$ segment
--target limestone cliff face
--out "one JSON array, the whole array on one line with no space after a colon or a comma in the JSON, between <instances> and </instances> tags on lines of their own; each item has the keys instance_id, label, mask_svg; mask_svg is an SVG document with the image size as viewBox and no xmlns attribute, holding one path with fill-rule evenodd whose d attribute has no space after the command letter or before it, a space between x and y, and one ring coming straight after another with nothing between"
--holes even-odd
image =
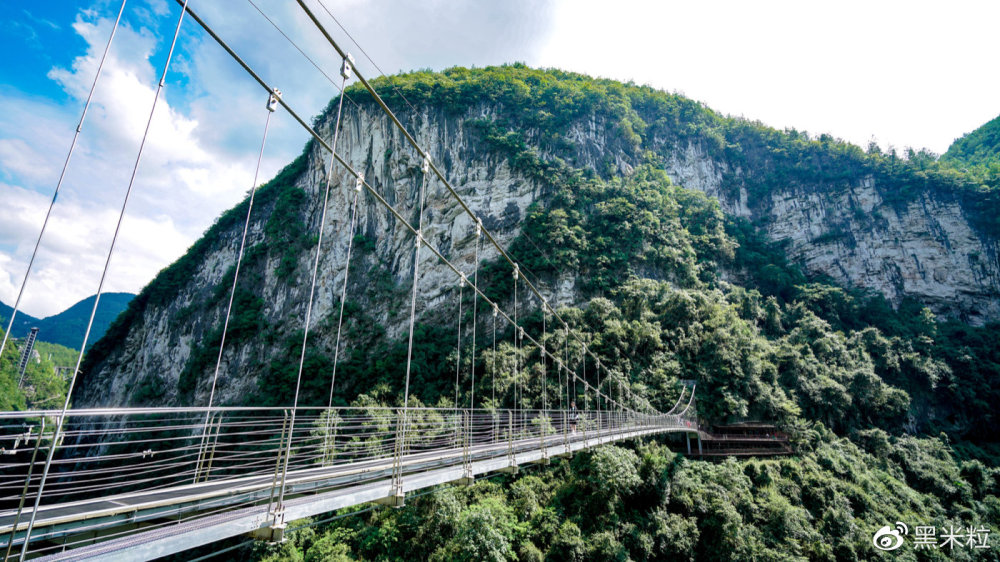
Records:
<instances>
[{"instance_id":1,"label":"limestone cliff face","mask_svg":"<svg viewBox=\"0 0 1000 562\"><path fill-rule=\"evenodd\" d=\"M937 313L960 318L977 325L1000 318L1000 272L996 240L984 239L971 228L958 203L937 199L926 193L901 208L886 204L871 179L867 178L862 183L825 196L792 192L776 196L771 201L769 233L774 240L790 240L790 254L804 263L809 271L824 273L843 285L873 288L897 304L906 296L915 297Z\"/></svg>"},{"instance_id":2,"label":"limestone cliff face","mask_svg":"<svg viewBox=\"0 0 1000 562\"><path fill-rule=\"evenodd\" d=\"M787 241L791 259L801 262L809 273L826 275L847 286L870 287L897 303L907 295L924 302L939 314L957 316L975 324L1000 319L1000 266L996 240L974 230L959 204L927 193L904 205L886 203L880 187L869 176L854 184L820 183L774 190L768 198L753 201L738 180L747 172L705 152L696 141L678 147L652 137L646 144L664 157L664 166L675 183L718 197L725 212L754 220L776 241ZM215 358L197 372L193 395L183 396L177 386L182 372L222 323L230 280L225 276L235 263L243 219L205 242L193 275L183 280L167 304L146 306L130 325L121 341L81 379L75 407L135 404L154 393L156 404L206 405ZM419 186L425 181L424 237L467 274L474 270L475 225L435 177L423 178L420 159L380 111L369 105L345 108L338 150L407 220L416 225ZM407 118L406 124L466 202L504 246L515 238L527 207L544 196L542 183L525 175L484 141L469 119L493 118L497 108L482 104L459 115L429 108ZM266 246L261 258L250 260L241 276L260 300L260 312L272 346L248 337L225 347L215 404L237 403L256 390L258 377L272 361L289 361L292 354L281 345L303 327L315 249L314 238L283 267L288 257L281 246L268 242L267 230L276 205L273 201L254 207L247 247ZM356 233L362 235L368 247L354 249L348 298L360 302L392 339L405 334L415 237L370 196L362 194ZM340 290L344 276L354 182L343 170L334 168L313 309L310 343L332 356ZM595 116L573 124L564 138L572 144L570 165L626 175L640 162L640 151L616 134L616 127ZM296 215L309 237L318 233L330 156L311 144L302 172L293 181L306 195ZM424 249L420 266L418 314L440 314L441 304L455 304L454 274ZM573 278L565 278L548 288L557 302L573 302L578 296ZM332 138L332 119L326 118L317 128L325 138ZM482 260L496 257L492 245L482 244ZM545 132L524 131L529 144Z\"/></svg>"},{"instance_id":3,"label":"limestone cliff face","mask_svg":"<svg viewBox=\"0 0 1000 562\"><path fill-rule=\"evenodd\" d=\"M809 185L790 185L754 201L742 185L748 171L709 154L695 141L678 147L665 139L651 138L645 147L665 156L665 169L675 184L703 192L718 199L725 213L749 219L762 227L773 241L787 243L789 258L801 264L810 275L824 275L847 287L872 288L897 305L906 297L915 298L940 315L957 318L974 325L1000 320L1000 246L996 235L976 231L959 202L945 195L923 192L913 201L903 204L887 201L883 189L871 176L860 177L855 183L816 183ZM598 168L610 159L618 173L628 173L640 160L615 135L615 126L593 119L574 126L568 137L576 143L576 164Z\"/></svg>"},{"instance_id":4,"label":"limestone cliff face","mask_svg":"<svg viewBox=\"0 0 1000 562\"><path fill-rule=\"evenodd\" d=\"M174 301L165 306L147 306L121 343L91 372L83 375L75 406L135 404L146 392L156 394L156 404L206 405L215 359L201 372L193 397L181 397L177 385L183 369L212 331L223 324L231 277L223 279L236 261L243 220L209 242L195 274L180 287ZM357 169L364 170L367 181L415 227L417 223L417 202L421 181L425 182L424 238L470 276L475 266L475 224L434 176L422 177L421 160L378 109L364 106L345 108L338 152ZM506 158L492 152L466 123L469 118L489 117L489 107L471 109L466 116L446 117L431 110L411 118L407 124L422 146L430 147L433 160L500 243L506 245L519 233L518 227L527 207L540 197L541 186L513 170ZM360 302L391 339L405 336L414 256L414 235L369 195L361 193L356 232L372 246L353 250L348 299ZM250 285L262 301L263 320L272 342L290 338L303 327L330 155L313 144L307 155L305 171L293 182L306 193L300 216L311 243L296 255L291 276L279 275L283 249L272 243L263 259L241 271L240 286ZM334 169L312 313L309 343L332 357L341 288L344 280L351 211L355 182L343 169ZM257 377L272 360L289 362L293 356L277 342L271 347L251 339L225 347L215 404L238 403L257 388ZM433 313L443 303L456 304L456 275L424 247L419 272L418 314ZM254 207L246 247L264 242L273 205ZM483 261L497 257L494 247L481 243L479 256ZM317 130L326 139L332 138L332 118L321 122Z\"/></svg>"}]
</instances>

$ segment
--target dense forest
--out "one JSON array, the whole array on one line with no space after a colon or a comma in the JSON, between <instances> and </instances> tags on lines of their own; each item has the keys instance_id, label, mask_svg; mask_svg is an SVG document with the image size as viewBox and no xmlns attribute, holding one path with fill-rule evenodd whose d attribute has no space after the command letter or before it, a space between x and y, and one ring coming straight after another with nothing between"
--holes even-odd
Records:
<instances>
[{"instance_id":1,"label":"dense forest","mask_svg":"<svg viewBox=\"0 0 1000 562\"><path fill-rule=\"evenodd\" d=\"M974 169L978 167L984 171L991 170L995 179L998 166L1000 162L1000 115L984 125L956 140L941 157L941 161L967 169Z\"/></svg>"},{"instance_id":2,"label":"dense forest","mask_svg":"<svg viewBox=\"0 0 1000 562\"><path fill-rule=\"evenodd\" d=\"M578 341L586 341L609 371L627 379L633 391L664 411L677 398L680 379L698 380L698 414L704 424L766 419L791 434L795 455L783 459L693 460L671 451L668 438L607 446L542 466L415 498L404 509L366 508L336 520L295 522L288 543L246 547L229 555L267 560L848 560L890 557L910 560L999 559L996 547L974 548L980 536L1000 533L1000 342L997 324L977 327L938 318L914 300L893 307L880 295L842 287L808 275L746 220L725 216L716 200L672 183L662 168L671 148L692 139L748 171L729 186L757 196L786 185L874 175L886 200L904 202L928 191L961 201L976 227L995 240L1000 229L1000 193L995 154L976 148L990 135L969 136L944 158L923 151L863 149L832 138L726 117L680 95L557 71L511 66L412 73L374 81L392 107L413 104L462 115L478 103L500 108L494 116L469 119L485 144L521 172L546 184L545 196L532 206L510 251L539 282L553 284L560 272L573 271L583 296L577 305L559 310L571 332L546 331L545 344L579 358ZM336 404L399 404L407 341L391 339L359 303L347 303L351 355L340 368ZM426 321L416 329L414 379L418 403L450 407L454 360L453 327ZM487 345L474 354L478 384L497 383L500 393L518 382L530 404L541 402L543 363L536 350L513 347L509 328L495 351ZM612 161L586 167L566 133L571 122L596 115L614 124L614 143L642 163L623 173ZM291 227L304 197L293 181L303 164L299 159L261 190L262 201L275 201L274 235L293 253L309 246L308 238ZM126 326L148 303L164 302L197 261L200 245L166 271L134 300L87 360L95 364L124 337ZM958 547L915 549L911 537L901 550L883 554L871 541L876 530L896 522L967 533ZM297 372L275 362L249 404L289 404ZM487 294L501 302L510 298L510 270L493 261L479 270ZM259 317L260 301L241 293L235 336L267 331ZM208 338L205 351L194 355L179 384L188 391L219 339ZM333 358L310 348L304 378L328 371ZM373 291L403 290L369 264ZM319 401L327 388L324 377L321 384L305 383L303 402ZM531 333L542 333L545 318L535 309L524 320ZM213 230L238 220L246 211L242 205L223 216ZM300 333L284 342L296 356ZM508 365L527 364L517 382ZM363 261L367 240L358 236L359 264ZM368 104L356 86L346 94ZM463 308L471 322L471 296Z\"/></svg>"}]
</instances>

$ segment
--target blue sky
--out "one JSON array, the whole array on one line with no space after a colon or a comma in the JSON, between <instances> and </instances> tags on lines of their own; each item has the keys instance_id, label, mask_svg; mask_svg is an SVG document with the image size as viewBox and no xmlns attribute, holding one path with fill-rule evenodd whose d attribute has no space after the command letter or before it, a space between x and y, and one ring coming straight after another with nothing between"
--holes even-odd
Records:
<instances>
[{"instance_id":1,"label":"blue sky","mask_svg":"<svg viewBox=\"0 0 1000 562\"><path fill-rule=\"evenodd\" d=\"M686 94L722 112L761 120L772 126L829 133L864 146L873 137L884 146L915 146L943 152L953 139L1000 114L1000 83L995 68L995 23L1000 20L999 2L825 2L767 1L646 2L621 0L613 5L589 0L479 2L450 0L322 0L385 71L523 62L636 82ZM179 257L221 213L241 199L250 187L264 115L264 93L189 19L184 26L140 171L106 290L138 291L160 269ZM12 305L120 1L89 2L6 0L0 22L0 107L0 300ZM130 0L24 299L23 310L38 317L53 314L94 292L179 9L169 0ZM247 0L191 0L190 4L306 117L320 111L337 91L276 32ZM334 77L340 64L294 3L286 0L253 0ZM307 137L288 117L279 115L273 122L261 177L265 181L300 151ZM378 74L313 0L308 0L369 76Z\"/></svg>"}]
</instances>

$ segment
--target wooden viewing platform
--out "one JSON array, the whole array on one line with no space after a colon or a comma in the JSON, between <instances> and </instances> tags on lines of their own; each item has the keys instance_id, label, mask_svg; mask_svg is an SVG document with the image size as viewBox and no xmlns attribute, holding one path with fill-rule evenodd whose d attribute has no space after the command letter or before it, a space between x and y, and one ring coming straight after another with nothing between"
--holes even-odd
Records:
<instances>
[{"instance_id":1,"label":"wooden viewing platform","mask_svg":"<svg viewBox=\"0 0 1000 562\"><path fill-rule=\"evenodd\" d=\"M757 422L744 422L733 424L712 426L710 431L700 431L687 437L686 442L687 454L691 456L706 457L747 456L770 456L789 455L793 454L788 435L772 424ZM697 448L692 447L690 439L697 435Z\"/></svg>"}]
</instances>

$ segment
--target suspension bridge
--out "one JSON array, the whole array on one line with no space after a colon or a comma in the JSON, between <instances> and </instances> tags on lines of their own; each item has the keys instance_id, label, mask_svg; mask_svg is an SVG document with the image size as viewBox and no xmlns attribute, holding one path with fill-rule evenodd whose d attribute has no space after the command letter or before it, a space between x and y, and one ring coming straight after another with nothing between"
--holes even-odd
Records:
<instances>
[{"instance_id":1,"label":"suspension bridge","mask_svg":"<svg viewBox=\"0 0 1000 562\"><path fill-rule=\"evenodd\" d=\"M207 405L187 407L79 409L69 407L84 353L80 352L62 409L0 413L0 548L6 558L133 560L166 556L241 535L277 542L294 529L294 521L370 503L401 507L406 498L447 483L468 484L485 474L516 473L520 467L612 442L665 433L685 434L689 453L695 438L700 453L702 435L695 414L696 383L683 380L677 402L666 412L657 411L645 398L634 393L624 375L608 367L549 302L540 286L484 225L481 216L460 196L423 147L354 66L353 58L335 41L305 0L296 2L342 63L335 123L326 139L182 0L177 23L119 215L119 227L127 209L146 141L183 22L192 20L262 87L267 114L260 150L263 156L271 113L284 111L300 124L329 157L313 264L293 404L281 408L219 407L213 403L246 244L260 163L258 159ZM413 240L412 292L410 296L406 374L401 406L333 407L349 270L345 264L328 407L306 407L299 404L329 198L332 188L354 189L347 241L348 262L361 197L384 208ZM454 408L412 407L410 402L414 328L421 261L433 258L454 274L460 292L469 287L473 296L470 386L463 399L459 392L460 359L456 361ZM415 225L337 151L345 85L356 78L409 144L421 167ZM488 346L483 336L477 348L476 329L492 323L494 350L498 322L508 327L516 350L533 349L540 361L540 395L526 395L523 382L498 400L496 394L476 400L475 355ZM475 226L475 269L466 273L429 240L424 231L425 192L431 182L439 183ZM510 269L511 302L492 301L479 285L480 245L487 244ZM51 202L54 206L105 62L102 57ZM119 237L116 229L80 350L86 349L94 317ZM524 310L542 311L542 333L533 333L523 325ZM30 277L34 253L24 276L7 335ZM333 185L335 166L353 178L353 185ZM123 1L103 55L107 56L127 3ZM457 349L460 357L464 346L462 313L459 307ZM550 330L561 332L563 349L553 348ZM528 372L517 354L513 373ZM47 215L35 247L36 255L45 235ZM580 354L571 358L568 349L572 339ZM549 368L558 382L549 381Z\"/></svg>"}]
</instances>

